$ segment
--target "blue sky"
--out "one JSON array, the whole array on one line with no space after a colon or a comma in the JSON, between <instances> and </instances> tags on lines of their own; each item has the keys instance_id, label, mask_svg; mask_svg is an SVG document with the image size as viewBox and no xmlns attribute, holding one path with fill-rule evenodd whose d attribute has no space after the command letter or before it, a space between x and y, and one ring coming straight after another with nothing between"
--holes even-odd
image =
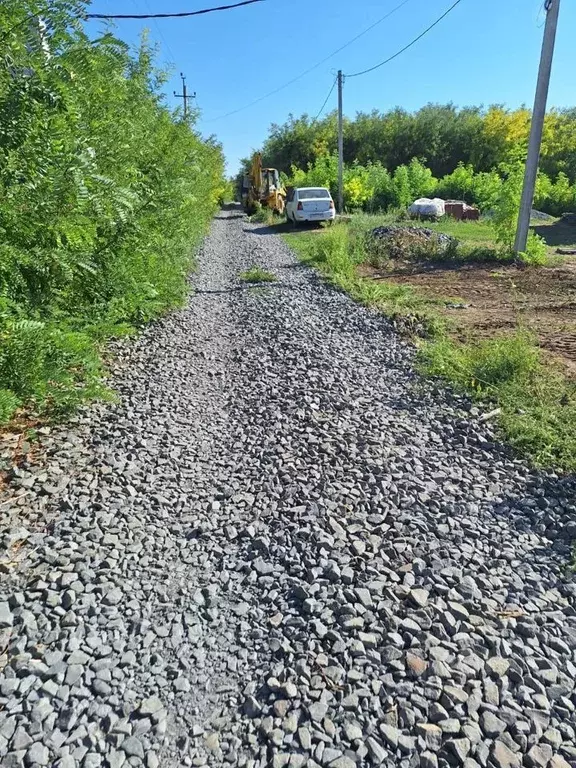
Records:
<instances>
[{"instance_id":1,"label":"blue sky","mask_svg":"<svg viewBox=\"0 0 576 768\"><path fill-rule=\"evenodd\" d=\"M189 19L117 22L116 35L135 44L143 27L149 27L151 38L160 45L160 62L173 67L173 76L166 89L169 104L177 103L171 93L181 87L179 71L186 73L190 91L196 91L201 117L198 127L205 135L215 134L223 144L231 174L237 170L240 159L262 144L272 122L282 123L290 113L316 115L326 97L338 68L350 73L370 67L395 52L422 31L450 6L453 0L411 0L367 34L302 79L277 93L227 118L220 117L274 90L320 61L400 4L401 0L269 0L242 8ZM394 61L371 74L349 80L345 87L344 102L346 115L353 116L358 111L385 110L399 105L411 111L429 102L452 102L459 105L502 103L512 107L532 105L543 29L543 0L464 0L419 43ZM576 2L563 0L548 106L576 106L573 74L576 70ZM218 0L93 0L90 11L101 13L141 13L189 11L220 4ZM326 110L336 108L336 95L334 91ZM91 21L91 30L96 31L99 24Z\"/></svg>"}]
</instances>

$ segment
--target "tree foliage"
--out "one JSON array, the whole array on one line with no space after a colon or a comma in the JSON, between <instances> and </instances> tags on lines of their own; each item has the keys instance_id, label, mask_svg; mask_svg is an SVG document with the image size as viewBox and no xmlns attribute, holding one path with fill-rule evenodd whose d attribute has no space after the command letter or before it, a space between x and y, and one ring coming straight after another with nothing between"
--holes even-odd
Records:
<instances>
[{"instance_id":1,"label":"tree foliage","mask_svg":"<svg viewBox=\"0 0 576 768\"><path fill-rule=\"evenodd\" d=\"M193 251L205 231L223 188L223 156L220 146L212 140L204 141L195 131L193 118L187 121L164 105L159 91L165 75L154 67L154 52L145 38L136 54L109 32L92 41L78 19L85 8L82 0L52 0L45 24L39 28L34 0L3 0L0 10L0 258L0 386L21 401L34 400L39 407L60 408L97 391L98 365L93 339L120 332L129 325L147 321L183 299Z\"/></svg>"},{"instance_id":2,"label":"tree foliage","mask_svg":"<svg viewBox=\"0 0 576 768\"><path fill-rule=\"evenodd\" d=\"M457 108L453 105L429 104L413 113L398 108L385 112L358 113L353 120L345 120L344 156L346 164L357 163L364 166L378 162L392 174L399 165L408 165L413 158L418 158L428 167L434 177L440 178L453 173L459 164L473 166L477 173L494 171L502 163L511 161L518 151L527 148L531 113L526 109L508 110L502 106ZM288 173L292 166L306 168L320 156L337 152L337 117L333 112L320 121L313 121L306 114L298 118L291 116L284 125L273 124L263 147L264 163ZM546 117L541 158L541 171L555 180L561 171L573 185L576 180L576 109L550 110Z\"/></svg>"}]
</instances>

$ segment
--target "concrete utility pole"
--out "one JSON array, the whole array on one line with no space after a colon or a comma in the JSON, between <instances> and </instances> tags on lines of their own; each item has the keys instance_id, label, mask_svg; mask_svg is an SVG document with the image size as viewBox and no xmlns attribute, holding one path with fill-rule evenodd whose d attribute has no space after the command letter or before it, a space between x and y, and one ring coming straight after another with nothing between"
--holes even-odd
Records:
<instances>
[{"instance_id":1,"label":"concrete utility pole","mask_svg":"<svg viewBox=\"0 0 576 768\"><path fill-rule=\"evenodd\" d=\"M526 249L532 208L539 161L542 137L556 35L559 14L560 0L546 0L545 9L547 14L533 111L523 189L521 201L514 249L516 253L523 253Z\"/></svg>"},{"instance_id":2,"label":"concrete utility pole","mask_svg":"<svg viewBox=\"0 0 576 768\"><path fill-rule=\"evenodd\" d=\"M184 117L186 120L188 113L188 98L195 98L196 92L189 96L187 90L186 77L181 73L180 75L182 80L183 90L182 94L179 94L174 91L174 96L179 98L183 98L184 104Z\"/></svg>"},{"instance_id":3,"label":"concrete utility pole","mask_svg":"<svg viewBox=\"0 0 576 768\"><path fill-rule=\"evenodd\" d=\"M343 180L343 167L344 163L343 142L343 74L341 69L338 72L338 211L341 215L344 209Z\"/></svg>"}]
</instances>

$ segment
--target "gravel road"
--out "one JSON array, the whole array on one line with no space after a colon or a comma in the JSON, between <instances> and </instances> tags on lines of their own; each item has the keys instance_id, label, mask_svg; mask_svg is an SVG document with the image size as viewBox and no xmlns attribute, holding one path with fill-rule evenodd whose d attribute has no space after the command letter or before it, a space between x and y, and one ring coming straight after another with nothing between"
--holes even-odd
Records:
<instances>
[{"instance_id":1,"label":"gravel road","mask_svg":"<svg viewBox=\"0 0 576 768\"><path fill-rule=\"evenodd\" d=\"M0 507L3 534L0 567L0 765L65 768L215 766L352 768L356 766L542 768L576 766L576 581L566 568L576 529L575 481L533 472L503 449L467 401L417 377L411 349L384 319L321 284L276 236L231 209L218 216L203 250L190 305L148 328L138 340L117 345L114 381L120 401L87 409L63 430L43 430L34 462L22 465ZM256 263L279 276L277 284L254 288L240 282L239 273Z\"/></svg>"}]
</instances>

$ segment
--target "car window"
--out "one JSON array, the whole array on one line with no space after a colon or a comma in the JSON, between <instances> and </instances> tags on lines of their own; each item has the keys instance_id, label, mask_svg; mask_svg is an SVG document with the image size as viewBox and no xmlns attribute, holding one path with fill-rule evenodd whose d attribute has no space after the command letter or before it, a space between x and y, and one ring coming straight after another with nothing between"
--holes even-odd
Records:
<instances>
[{"instance_id":1,"label":"car window","mask_svg":"<svg viewBox=\"0 0 576 768\"><path fill-rule=\"evenodd\" d=\"M330 199L330 194L327 189L319 188L307 188L305 189L300 189L298 192L298 196L299 200L324 199Z\"/></svg>"}]
</instances>

